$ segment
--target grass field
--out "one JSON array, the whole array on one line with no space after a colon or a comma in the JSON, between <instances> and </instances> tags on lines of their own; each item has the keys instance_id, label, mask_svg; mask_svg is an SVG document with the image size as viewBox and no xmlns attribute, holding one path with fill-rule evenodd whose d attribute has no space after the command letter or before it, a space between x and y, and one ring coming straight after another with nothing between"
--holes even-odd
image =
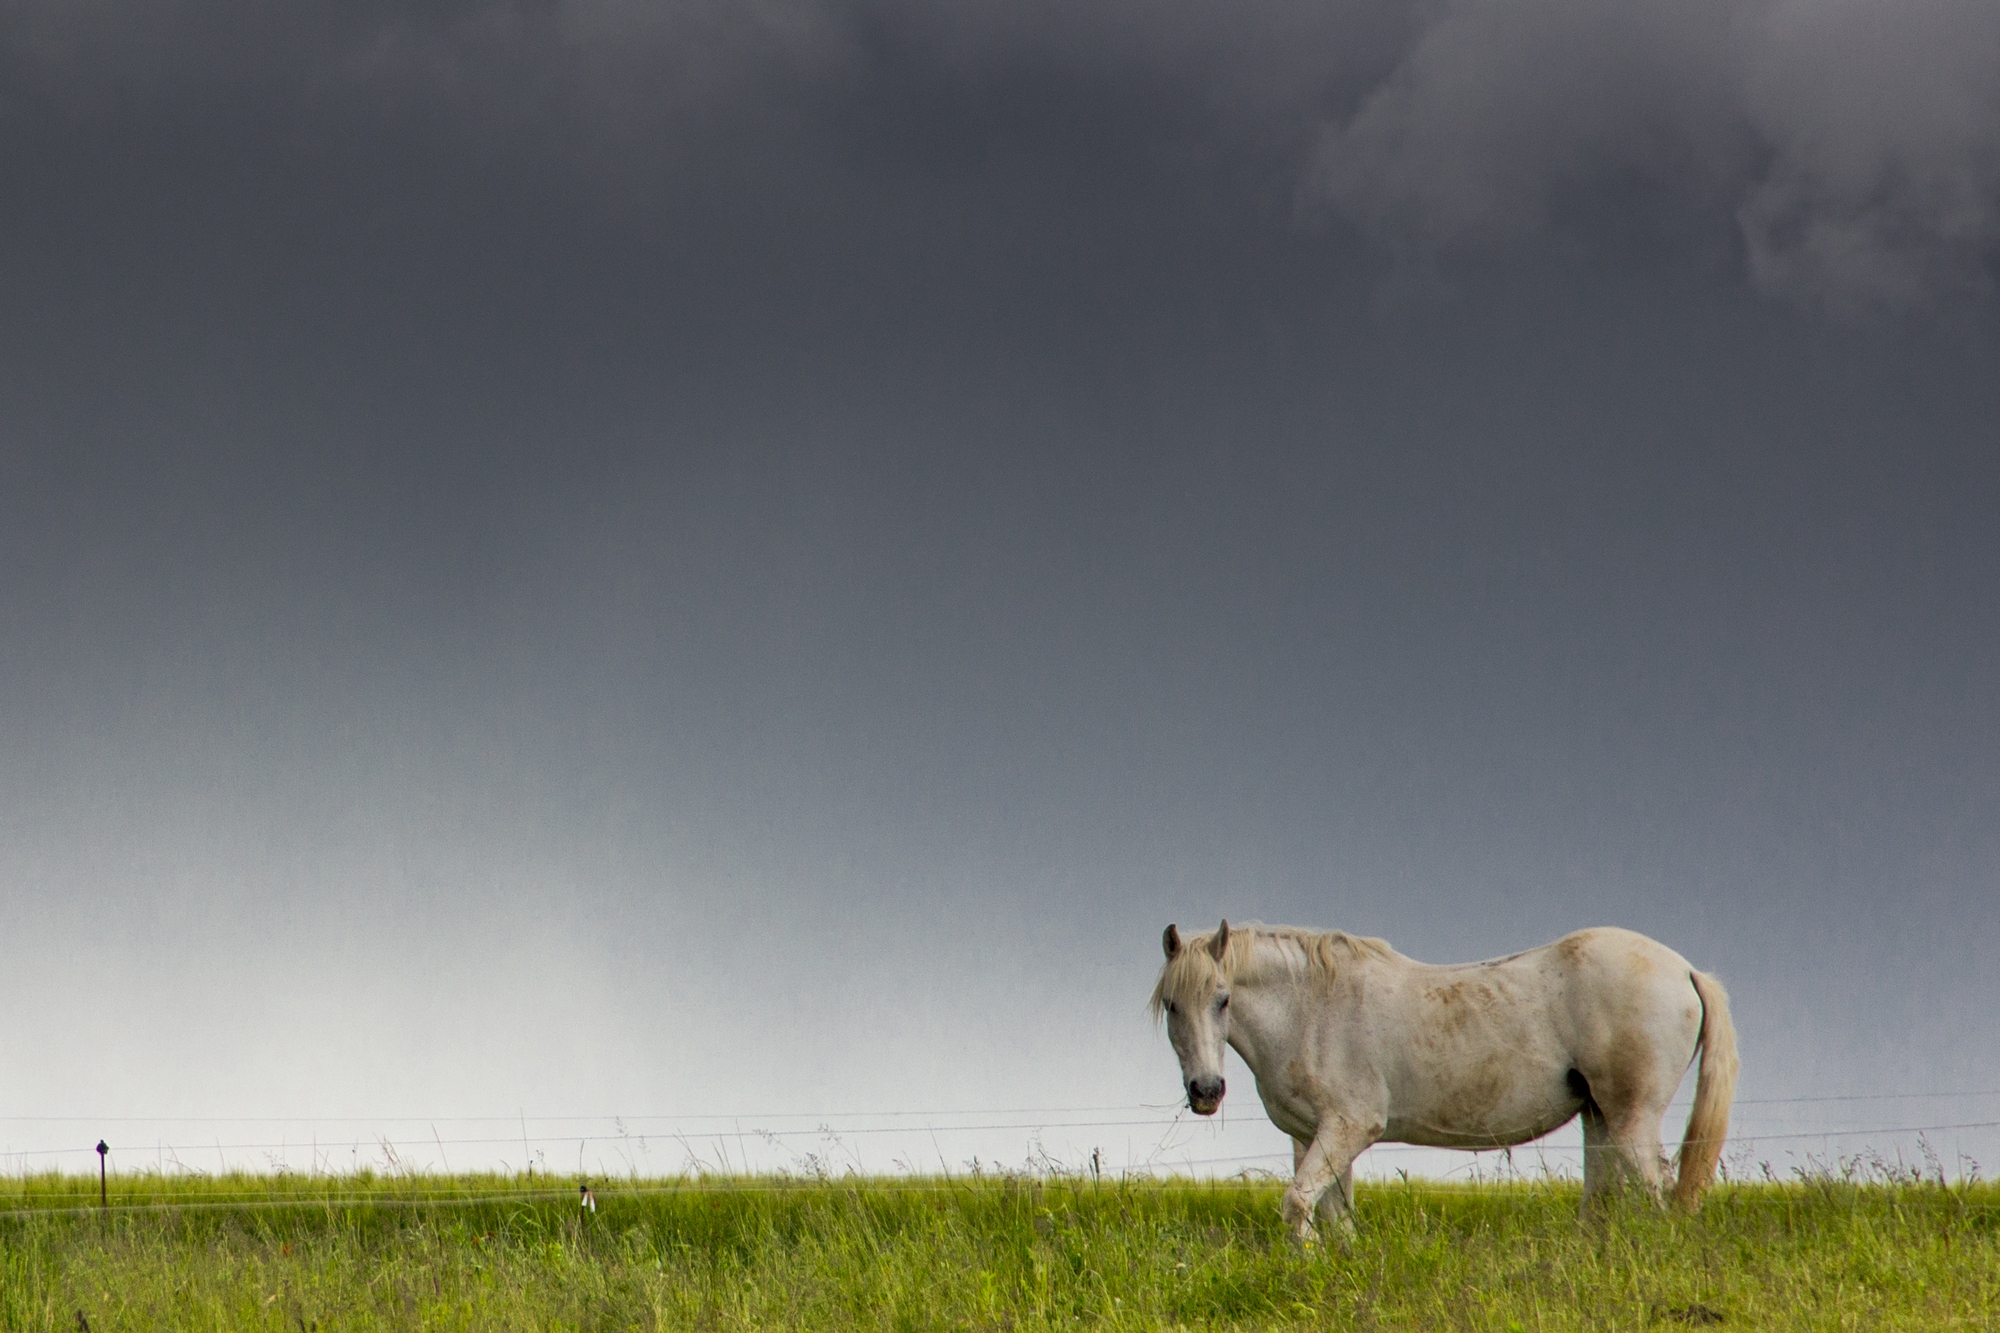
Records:
<instances>
[{"instance_id":1,"label":"grass field","mask_svg":"<svg viewBox=\"0 0 2000 1333\"><path fill-rule=\"evenodd\" d=\"M1280 1233L1275 1184L1017 1180L600 1182L597 1213L582 1214L574 1187L535 1193L514 1177L114 1177L109 1214L95 1213L96 1180L33 1176L0 1183L0 1325L8 1329L754 1329L1105 1328L1598 1330L1722 1326L1750 1329L2000 1329L2000 1188L1822 1180L1721 1187L1692 1219L1636 1207L1589 1228L1577 1223L1575 1185L1379 1185L1360 1189L1361 1231L1347 1247L1299 1248Z\"/></svg>"}]
</instances>

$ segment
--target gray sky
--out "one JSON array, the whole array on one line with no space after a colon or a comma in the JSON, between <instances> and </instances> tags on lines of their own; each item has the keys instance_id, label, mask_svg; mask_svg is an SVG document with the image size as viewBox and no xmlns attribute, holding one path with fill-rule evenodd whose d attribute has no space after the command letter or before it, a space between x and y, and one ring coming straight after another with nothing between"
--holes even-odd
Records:
<instances>
[{"instance_id":1,"label":"gray sky","mask_svg":"<svg viewBox=\"0 0 2000 1333\"><path fill-rule=\"evenodd\" d=\"M200 0L131 14L69 3L0 4L0 933L15 964L0 982L0 1151L176 1144L259 1166L314 1138L435 1142L437 1160L673 1169L728 1153L775 1165L821 1150L887 1168L1047 1152L1226 1169L1281 1142L1240 1095L1225 1129L1161 1129L1179 1092L1173 1057L1142 1015L1163 924L1258 918L1375 933L1430 961L1493 956L1593 923L1646 930L1729 982L1745 1047L1743 1133L1873 1132L1745 1142L1773 1163L1916 1141L1887 1128L2000 1121L2000 1085L1991 1005L2000 979L2000 331L2000 11L1988 3L1793 3L969 4L255 6ZM2000 1132L1932 1130L1940 1150L2000 1162ZM712 1136L827 1123L842 1141ZM878 1134L887 1111L936 1112L922 1133Z\"/></svg>"}]
</instances>

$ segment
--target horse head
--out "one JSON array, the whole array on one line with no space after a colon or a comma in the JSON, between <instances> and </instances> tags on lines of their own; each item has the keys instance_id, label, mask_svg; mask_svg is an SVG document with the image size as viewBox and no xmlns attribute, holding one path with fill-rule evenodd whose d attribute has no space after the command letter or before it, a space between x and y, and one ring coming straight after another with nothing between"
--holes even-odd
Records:
<instances>
[{"instance_id":1,"label":"horse head","mask_svg":"<svg viewBox=\"0 0 2000 1333\"><path fill-rule=\"evenodd\" d=\"M1222 966L1231 933L1226 919L1213 934L1184 943L1175 925L1169 924L1162 937L1166 960L1151 1003L1156 1016L1164 1016L1170 1041L1180 1062L1189 1108L1201 1116L1213 1115L1219 1108L1227 1088L1222 1073L1229 1028L1229 985Z\"/></svg>"}]
</instances>

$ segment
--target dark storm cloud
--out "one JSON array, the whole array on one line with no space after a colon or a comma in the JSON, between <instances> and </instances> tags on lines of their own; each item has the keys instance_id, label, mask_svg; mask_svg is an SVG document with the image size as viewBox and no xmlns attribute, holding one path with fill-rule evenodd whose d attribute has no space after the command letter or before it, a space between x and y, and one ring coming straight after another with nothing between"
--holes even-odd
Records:
<instances>
[{"instance_id":1,"label":"dark storm cloud","mask_svg":"<svg viewBox=\"0 0 2000 1333\"><path fill-rule=\"evenodd\" d=\"M1990 286L1993 246L2000 233L2000 8L1974 0L1907 4L1721 3L1626 5L1579 0L1449 3L1433 11L1395 70L1322 144L1316 180L1327 197L1392 238L1407 234L1444 244L1549 224L1564 197L1628 177L1650 185L1640 205L1668 212L1693 207L1727 212L1739 227L1749 276L1762 290L1840 305L1908 305Z\"/></svg>"}]
</instances>

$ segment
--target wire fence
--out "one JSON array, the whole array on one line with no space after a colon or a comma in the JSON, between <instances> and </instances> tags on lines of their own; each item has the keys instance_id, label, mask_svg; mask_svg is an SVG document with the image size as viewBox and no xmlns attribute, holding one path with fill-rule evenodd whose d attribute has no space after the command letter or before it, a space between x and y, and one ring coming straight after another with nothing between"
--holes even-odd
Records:
<instances>
[{"instance_id":1,"label":"wire fence","mask_svg":"<svg viewBox=\"0 0 2000 1333\"><path fill-rule=\"evenodd\" d=\"M17 1175L98 1172L97 1150L89 1143L53 1144L71 1125L107 1140L107 1166L123 1180L151 1175L209 1176L244 1171L337 1178L370 1170L418 1180L459 1170L540 1181L672 1177L680 1183L769 1177L777 1181L836 1175L945 1178L1007 1171L1026 1174L1289 1175L1292 1154L1288 1139L1258 1151L1231 1151L1248 1132L1267 1144L1277 1132L1259 1114L1204 1121L1174 1105L1131 1104L804 1112L424 1116L0 1116L0 1136L39 1138L41 1146L0 1146L0 1163ZM1943 1117L1842 1115L1840 1124L1802 1125L1821 1112L1886 1104L1988 1103L2000 1098L2000 1087L1954 1091L1831 1094L1739 1099L1724 1170L1774 1172L1769 1157L1822 1169L1845 1158L1901 1161L1905 1149L1934 1161L1948 1154L1960 1179L1981 1169L1966 1144L1989 1153L2000 1145L2000 1114ZM1496 1152L1508 1170L1519 1172L1518 1154L1544 1174L1573 1173L1581 1164L1581 1144L1546 1137L1531 1144L1466 1151L1393 1143L1374 1145L1356 1167L1363 1175L1485 1176ZM863 1170L862 1143L886 1142L887 1164ZM248 1134L188 1133L195 1127L248 1129ZM1669 1136L1686 1107L1685 1098L1669 1111ZM1106 1154L1104 1142L1123 1138L1125 1152ZM1959 1137L1941 1146L1929 1141L1939 1135ZM994 1145L1011 1143L1011 1158Z\"/></svg>"},{"instance_id":2,"label":"wire fence","mask_svg":"<svg viewBox=\"0 0 2000 1333\"><path fill-rule=\"evenodd\" d=\"M423 1114L392 1116L145 1116L0 1116L0 1124L222 1123L231 1124L273 1124L394 1123L453 1124L489 1123L534 1125L608 1121L693 1123L799 1119L818 1121L851 1118L879 1120L958 1116L1036 1116L1097 1114L1142 1110L1159 1112L1178 1110L1178 1103L1123 1103L1097 1106L1045 1106L989 1108L939 1108L915 1110L786 1111L635 1114L584 1113L552 1116L521 1113L465 1116ZM1837 1094L1778 1098L1735 1098L1733 1108L1828 1103L2000 1097L2000 1088L1978 1090Z\"/></svg>"}]
</instances>

